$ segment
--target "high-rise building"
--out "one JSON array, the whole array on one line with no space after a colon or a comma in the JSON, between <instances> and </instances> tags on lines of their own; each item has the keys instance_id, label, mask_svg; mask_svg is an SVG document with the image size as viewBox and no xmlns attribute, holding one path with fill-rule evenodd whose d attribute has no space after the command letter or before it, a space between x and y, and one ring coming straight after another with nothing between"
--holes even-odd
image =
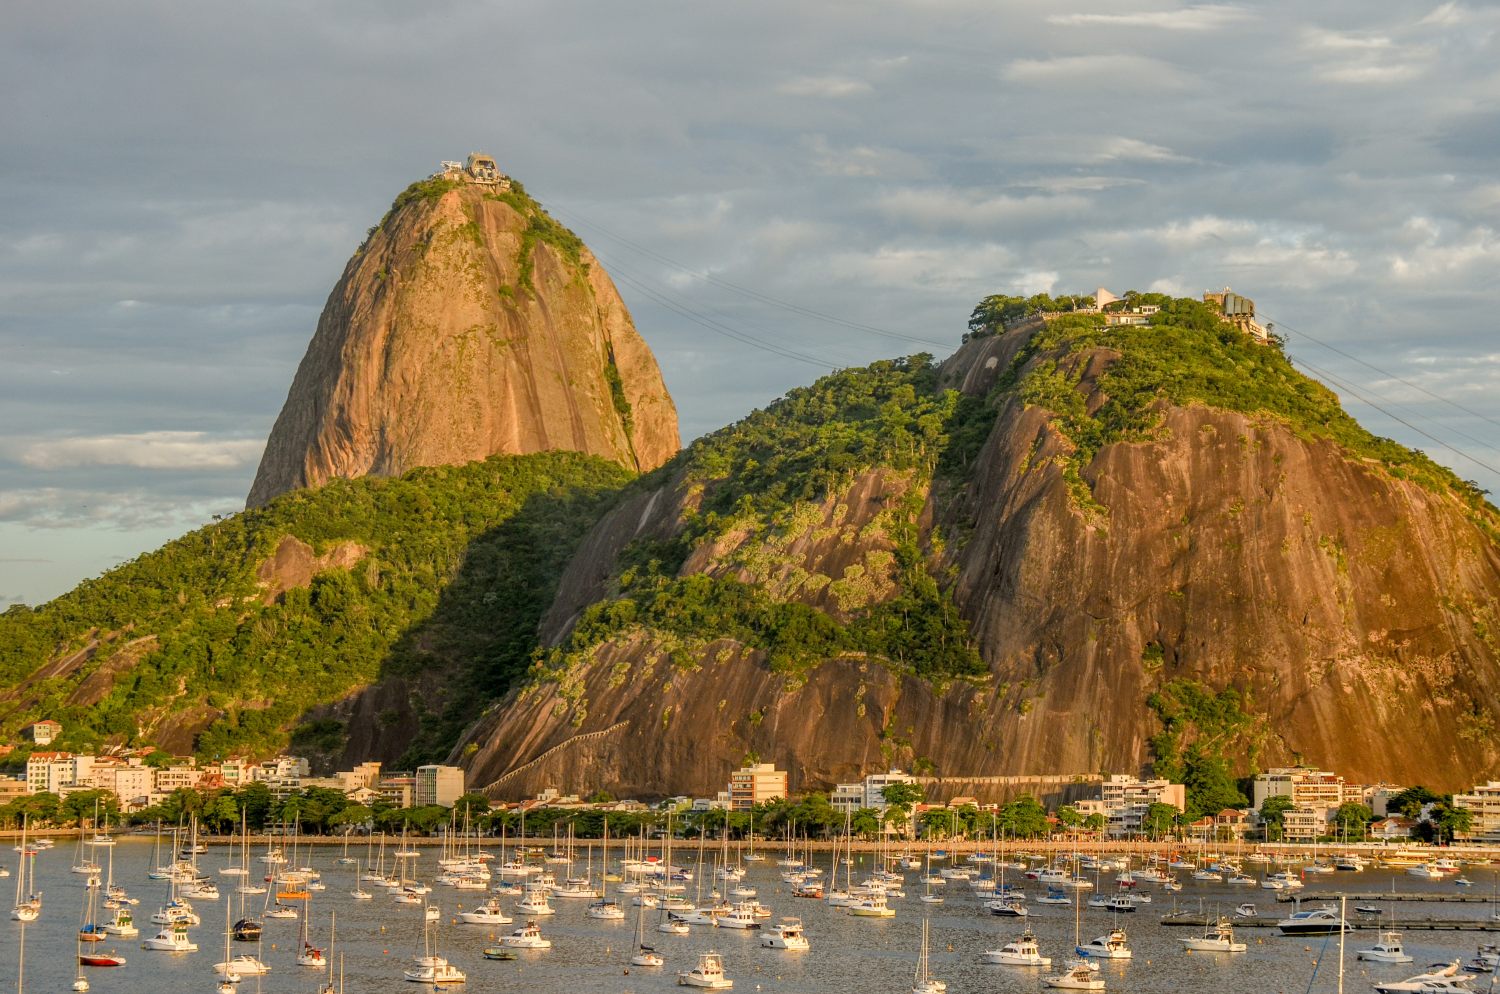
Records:
<instances>
[{"instance_id":1,"label":"high-rise building","mask_svg":"<svg viewBox=\"0 0 1500 994\"><path fill-rule=\"evenodd\" d=\"M413 802L415 806L440 805L451 808L465 791L465 778L464 771L458 767L440 765L425 765L416 769Z\"/></svg>"},{"instance_id":2,"label":"high-rise building","mask_svg":"<svg viewBox=\"0 0 1500 994\"><path fill-rule=\"evenodd\" d=\"M788 777L786 772L775 768L774 764L764 763L747 766L732 773L729 786L729 805L732 810L749 810L757 804L779 798L785 798L788 794Z\"/></svg>"}]
</instances>

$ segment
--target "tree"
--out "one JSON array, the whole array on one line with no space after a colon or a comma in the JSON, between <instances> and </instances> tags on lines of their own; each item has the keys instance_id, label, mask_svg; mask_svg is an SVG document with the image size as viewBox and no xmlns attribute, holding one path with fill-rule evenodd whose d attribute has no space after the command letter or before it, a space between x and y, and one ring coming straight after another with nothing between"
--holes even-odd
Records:
<instances>
[{"instance_id":1,"label":"tree","mask_svg":"<svg viewBox=\"0 0 1500 994\"><path fill-rule=\"evenodd\" d=\"M1373 819L1373 811L1367 806L1358 802L1345 802L1335 811L1334 822L1346 838L1357 836L1361 841L1366 837L1368 826Z\"/></svg>"},{"instance_id":2,"label":"tree","mask_svg":"<svg viewBox=\"0 0 1500 994\"><path fill-rule=\"evenodd\" d=\"M1279 841L1284 835L1284 817L1286 812L1294 807L1293 799L1287 795L1270 795L1263 801L1259 814L1268 841Z\"/></svg>"},{"instance_id":3,"label":"tree","mask_svg":"<svg viewBox=\"0 0 1500 994\"><path fill-rule=\"evenodd\" d=\"M1106 826L1106 818L1102 813L1094 812L1087 816L1083 823L1084 828L1088 831L1097 834L1103 831Z\"/></svg>"},{"instance_id":4,"label":"tree","mask_svg":"<svg viewBox=\"0 0 1500 994\"><path fill-rule=\"evenodd\" d=\"M490 811L490 800L481 793L471 791L463 794L454 803L453 810L456 814L459 825L463 825L466 818L472 819L474 824Z\"/></svg>"},{"instance_id":5,"label":"tree","mask_svg":"<svg viewBox=\"0 0 1500 994\"><path fill-rule=\"evenodd\" d=\"M904 826L909 823L910 814L916 804L925 800L925 790L916 784L909 782L894 782L882 788L881 795L887 806L886 821L891 824L899 823Z\"/></svg>"},{"instance_id":6,"label":"tree","mask_svg":"<svg viewBox=\"0 0 1500 994\"><path fill-rule=\"evenodd\" d=\"M1227 808L1239 808L1247 802L1230 773L1228 762L1222 757L1211 753L1195 744L1186 751L1184 779L1190 816L1215 815Z\"/></svg>"},{"instance_id":7,"label":"tree","mask_svg":"<svg viewBox=\"0 0 1500 994\"><path fill-rule=\"evenodd\" d=\"M852 832L866 838L877 835L881 832L882 823L880 814L875 808L858 808L852 815L850 823Z\"/></svg>"},{"instance_id":8,"label":"tree","mask_svg":"<svg viewBox=\"0 0 1500 994\"><path fill-rule=\"evenodd\" d=\"M1077 808L1070 805L1065 805L1058 808L1056 814L1059 822L1068 829L1074 829L1083 824L1084 817Z\"/></svg>"},{"instance_id":9,"label":"tree","mask_svg":"<svg viewBox=\"0 0 1500 994\"><path fill-rule=\"evenodd\" d=\"M1020 797L1002 806L998 814L998 825L1012 837L1034 838L1045 836L1049 831L1049 824L1046 810L1037 799L1028 794Z\"/></svg>"},{"instance_id":10,"label":"tree","mask_svg":"<svg viewBox=\"0 0 1500 994\"><path fill-rule=\"evenodd\" d=\"M1472 828L1473 815L1470 809L1454 806L1449 802L1441 802L1432 809L1431 820L1437 831L1437 841L1441 844L1445 839L1450 842L1458 835L1466 833Z\"/></svg>"},{"instance_id":11,"label":"tree","mask_svg":"<svg viewBox=\"0 0 1500 994\"><path fill-rule=\"evenodd\" d=\"M1152 837L1158 839L1166 837L1173 830L1179 815L1179 811L1174 805L1160 802L1153 802L1148 807L1142 818L1142 830Z\"/></svg>"},{"instance_id":12,"label":"tree","mask_svg":"<svg viewBox=\"0 0 1500 994\"><path fill-rule=\"evenodd\" d=\"M1407 818L1416 819L1420 816L1422 809L1428 804L1442 801L1442 796L1424 786L1418 785L1405 789L1390 797L1387 803L1387 811L1398 811Z\"/></svg>"}]
</instances>

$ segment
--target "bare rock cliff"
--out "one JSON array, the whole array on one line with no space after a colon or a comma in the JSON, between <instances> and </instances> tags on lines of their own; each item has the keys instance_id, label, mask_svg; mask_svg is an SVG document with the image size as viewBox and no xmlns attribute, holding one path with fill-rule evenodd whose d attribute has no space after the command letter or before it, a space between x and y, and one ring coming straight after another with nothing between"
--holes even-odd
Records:
<instances>
[{"instance_id":1,"label":"bare rock cliff","mask_svg":"<svg viewBox=\"0 0 1500 994\"><path fill-rule=\"evenodd\" d=\"M635 329L614 285L592 254L519 189L431 179L410 187L349 263L329 298L268 442L246 505L259 507L280 493L342 477L398 474L418 466L460 464L494 455L568 449L597 455L642 472L662 464L679 449L676 412L651 352Z\"/></svg>"}]
</instances>

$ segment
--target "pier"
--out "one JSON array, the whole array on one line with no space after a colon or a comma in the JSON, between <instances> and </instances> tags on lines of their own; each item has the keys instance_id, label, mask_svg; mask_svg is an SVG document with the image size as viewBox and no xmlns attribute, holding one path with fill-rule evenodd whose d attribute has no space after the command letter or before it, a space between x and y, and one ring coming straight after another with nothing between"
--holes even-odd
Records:
<instances>
[{"instance_id":1,"label":"pier","mask_svg":"<svg viewBox=\"0 0 1500 994\"><path fill-rule=\"evenodd\" d=\"M1393 928L1403 931L1455 931L1500 932L1500 921L1489 919L1447 919L1431 918L1403 919L1393 923L1373 916L1368 920L1351 919L1348 923L1354 931L1380 931ZM1216 916L1193 914L1170 914L1158 919L1162 926L1188 926L1204 928L1218 920ZM1235 929L1274 928L1281 919L1269 917L1230 917ZM1320 939L1324 936L1294 935L1288 939Z\"/></svg>"}]
</instances>

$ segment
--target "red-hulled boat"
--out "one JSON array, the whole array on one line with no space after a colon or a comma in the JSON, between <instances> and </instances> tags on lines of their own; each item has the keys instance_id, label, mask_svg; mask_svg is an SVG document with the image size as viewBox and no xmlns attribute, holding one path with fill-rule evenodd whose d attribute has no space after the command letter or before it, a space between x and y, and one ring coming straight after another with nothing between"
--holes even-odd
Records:
<instances>
[{"instance_id":1,"label":"red-hulled boat","mask_svg":"<svg viewBox=\"0 0 1500 994\"><path fill-rule=\"evenodd\" d=\"M126 965L126 958L113 952L91 952L89 953L80 953L79 960L82 965L96 967L122 967Z\"/></svg>"}]
</instances>

